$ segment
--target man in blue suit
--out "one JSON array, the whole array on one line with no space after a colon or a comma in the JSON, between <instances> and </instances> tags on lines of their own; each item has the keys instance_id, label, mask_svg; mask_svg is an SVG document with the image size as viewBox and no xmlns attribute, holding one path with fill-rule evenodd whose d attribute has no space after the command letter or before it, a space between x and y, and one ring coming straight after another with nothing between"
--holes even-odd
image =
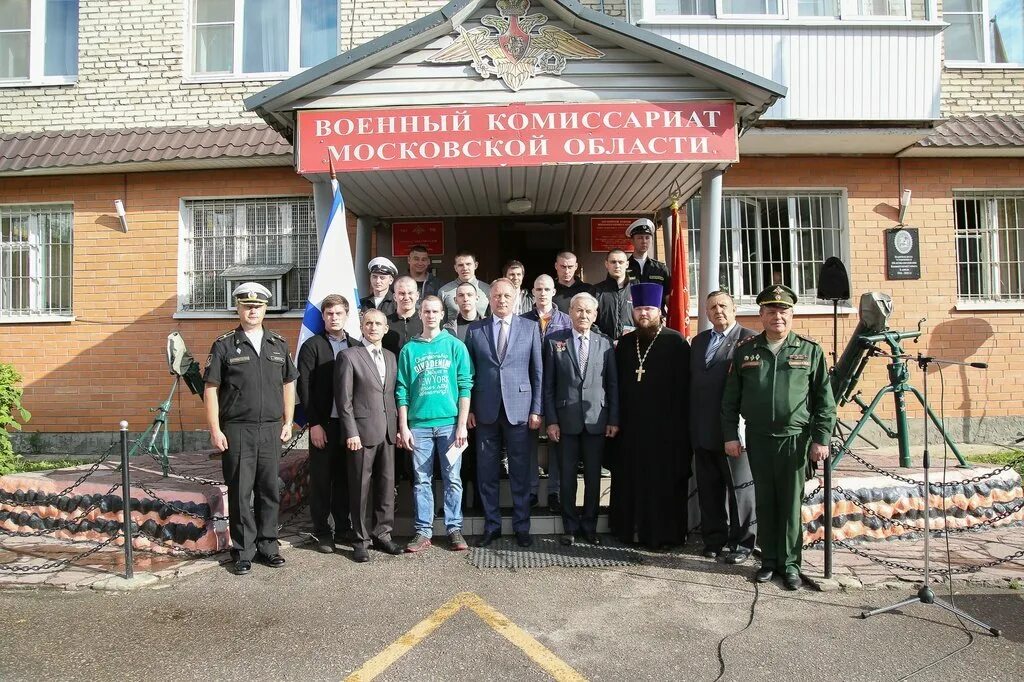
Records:
<instances>
[{"instance_id":1,"label":"man in blue suit","mask_svg":"<svg viewBox=\"0 0 1024 682\"><path fill-rule=\"evenodd\" d=\"M478 546L487 547L501 536L501 515L499 503L499 481L502 447L507 449L510 487L513 499L513 527L518 545L525 547L530 545L530 430L539 429L542 413L542 364L541 341L538 324L513 314L515 288L511 281L503 278L492 283L489 296L492 316L473 323L468 328L465 341L476 372L472 394L469 426L476 429L478 487L485 511L485 531Z\"/></svg>"}]
</instances>

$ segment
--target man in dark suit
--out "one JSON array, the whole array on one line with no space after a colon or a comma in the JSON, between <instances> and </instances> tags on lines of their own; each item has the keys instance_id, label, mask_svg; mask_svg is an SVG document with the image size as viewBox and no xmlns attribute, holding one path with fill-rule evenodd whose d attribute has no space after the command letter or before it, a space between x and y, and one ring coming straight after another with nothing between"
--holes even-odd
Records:
<instances>
[{"instance_id":1,"label":"man in dark suit","mask_svg":"<svg viewBox=\"0 0 1024 682\"><path fill-rule=\"evenodd\" d=\"M563 476L561 483L562 514L564 531L561 543L572 546L577 535L592 544L600 544L596 529L600 495L601 465L606 437L617 436L619 415L617 374L614 347L610 339L592 328L597 315L598 301L589 293L579 293L570 300L571 330L556 332L546 338L544 344L544 405L549 439L558 445L562 471L575 472L581 458L584 466L584 503L582 516L577 516L576 505L577 476Z\"/></svg>"},{"instance_id":2,"label":"man in dark suit","mask_svg":"<svg viewBox=\"0 0 1024 682\"><path fill-rule=\"evenodd\" d=\"M480 492L485 512L485 531L479 546L488 546L501 535L501 516L499 504L499 481L502 447L507 449L510 487L513 499L513 528L519 546L530 546L530 430L539 428L542 414L542 364L541 341L537 323L512 314L516 287L503 277L491 284L490 305L492 316L471 324L466 335L466 343L476 374L473 387L469 425L477 429L477 467Z\"/></svg>"},{"instance_id":3,"label":"man in dark suit","mask_svg":"<svg viewBox=\"0 0 1024 682\"><path fill-rule=\"evenodd\" d=\"M725 563L736 564L745 562L754 548L755 538L755 495L746 451L736 458L725 455L721 413L722 397L731 359L737 343L756 334L736 323L733 297L723 291L714 291L706 299L707 317L714 327L698 334L693 340L690 358L690 418L705 557L721 557Z\"/></svg>"},{"instance_id":4,"label":"man in dark suit","mask_svg":"<svg viewBox=\"0 0 1024 682\"><path fill-rule=\"evenodd\" d=\"M345 542L345 537L351 530L346 454L343 443L334 395L335 358L342 349L358 345L358 341L346 335L345 328L350 310L349 302L343 295L329 294L321 303L320 307L325 329L322 333L307 339L299 349L297 392L309 426L310 510L318 550L324 553L334 553L336 542ZM329 518L333 516L333 532Z\"/></svg>"},{"instance_id":5,"label":"man in dark suit","mask_svg":"<svg viewBox=\"0 0 1024 682\"><path fill-rule=\"evenodd\" d=\"M361 324L363 339L362 346L344 349L338 354L335 369L335 394L342 434L346 441L352 520L355 534L353 559L357 562L369 561L368 545L390 554L400 554L403 550L393 542L391 536L394 520L394 445L396 441L397 413L395 394L397 363L394 354L381 347L381 341L388 328L386 317L378 310L364 311ZM373 504L373 527L369 528L371 493Z\"/></svg>"}]
</instances>

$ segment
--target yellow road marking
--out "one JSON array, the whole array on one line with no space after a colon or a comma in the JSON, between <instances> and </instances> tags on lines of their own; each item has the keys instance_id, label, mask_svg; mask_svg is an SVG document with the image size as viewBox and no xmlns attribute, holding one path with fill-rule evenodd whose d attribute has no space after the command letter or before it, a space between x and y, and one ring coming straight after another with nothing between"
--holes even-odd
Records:
<instances>
[{"instance_id":1,"label":"yellow road marking","mask_svg":"<svg viewBox=\"0 0 1024 682\"><path fill-rule=\"evenodd\" d=\"M457 595L414 626L381 652L369 660L347 677L345 682L366 682L373 679L431 634L446 621L464 608L471 610L486 624L522 651L558 682L586 682L584 677L525 631L520 628L474 593L466 592Z\"/></svg>"}]
</instances>

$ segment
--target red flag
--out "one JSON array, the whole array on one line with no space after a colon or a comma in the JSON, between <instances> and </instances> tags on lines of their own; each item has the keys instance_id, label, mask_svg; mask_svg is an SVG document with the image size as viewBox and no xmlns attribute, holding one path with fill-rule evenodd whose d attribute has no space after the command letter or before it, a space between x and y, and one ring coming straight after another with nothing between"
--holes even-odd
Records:
<instances>
[{"instance_id":1,"label":"red flag","mask_svg":"<svg viewBox=\"0 0 1024 682\"><path fill-rule=\"evenodd\" d=\"M668 326L682 333L685 338L689 338L689 304L687 254L682 227L679 220L679 207L678 200L673 198L671 206L673 231L671 287L669 299Z\"/></svg>"}]
</instances>

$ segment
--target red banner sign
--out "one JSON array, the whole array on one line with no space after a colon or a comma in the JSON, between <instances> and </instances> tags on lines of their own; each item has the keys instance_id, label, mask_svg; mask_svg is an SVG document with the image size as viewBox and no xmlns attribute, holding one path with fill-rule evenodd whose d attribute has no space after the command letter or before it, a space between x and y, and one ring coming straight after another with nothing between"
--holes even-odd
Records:
<instances>
[{"instance_id":1,"label":"red banner sign","mask_svg":"<svg viewBox=\"0 0 1024 682\"><path fill-rule=\"evenodd\" d=\"M632 251L632 242L625 234L626 229L636 218L629 217L625 218L615 217L593 217L591 221L591 251L605 253L614 249L623 249L629 255Z\"/></svg>"},{"instance_id":2,"label":"red banner sign","mask_svg":"<svg viewBox=\"0 0 1024 682\"><path fill-rule=\"evenodd\" d=\"M420 221L418 222L396 222L392 224L392 253L394 257L408 256L410 249L417 244L423 244L431 255L436 255L444 253L444 221Z\"/></svg>"},{"instance_id":3,"label":"red banner sign","mask_svg":"<svg viewBox=\"0 0 1024 682\"><path fill-rule=\"evenodd\" d=\"M737 162L738 150L734 102L704 101L679 103L581 103L318 111L298 111L297 169L301 173L327 172L331 161L338 172L413 169L520 166L595 163Z\"/></svg>"}]
</instances>

